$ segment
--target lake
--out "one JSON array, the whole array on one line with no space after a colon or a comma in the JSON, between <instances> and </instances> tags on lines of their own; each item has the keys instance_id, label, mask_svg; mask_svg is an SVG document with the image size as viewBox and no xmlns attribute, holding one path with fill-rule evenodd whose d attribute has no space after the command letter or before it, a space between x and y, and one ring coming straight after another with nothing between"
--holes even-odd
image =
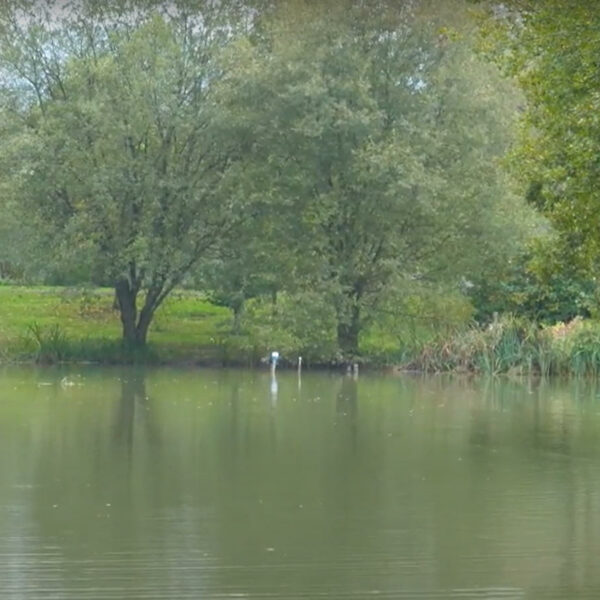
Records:
<instances>
[{"instance_id":1,"label":"lake","mask_svg":"<svg viewBox=\"0 0 600 600\"><path fill-rule=\"evenodd\" d=\"M66 369L8 368L0 371L0 599L42 600L187 599L225 600L437 598L441 599L600 598L600 388L591 382L362 375L357 379L337 374L280 372L274 382L266 372L169 369L146 370L70 367Z\"/></svg>"}]
</instances>

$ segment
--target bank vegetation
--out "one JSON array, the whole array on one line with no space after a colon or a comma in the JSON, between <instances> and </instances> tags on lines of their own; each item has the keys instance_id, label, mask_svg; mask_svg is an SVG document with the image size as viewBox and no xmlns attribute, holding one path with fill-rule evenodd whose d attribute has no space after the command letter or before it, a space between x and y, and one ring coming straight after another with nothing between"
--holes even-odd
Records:
<instances>
[{"instance_id":1,"label":"bank vegetation","mask_svg":"<svg viewBox=\"0 0 600 600\"><path fill-rule=\"evenodd\" d=\"M273 348L291 364L303 355L306 364L339 365L357 362L433 370L594 374L600 252L597 206L599 104L596 84L600 10L595 3L561 0L467 1L237 0L215 2L6 0L0 7L0 202L1 353L7 358L42 361L79 360L257 364Z\"/></svg>"}]
</instances>

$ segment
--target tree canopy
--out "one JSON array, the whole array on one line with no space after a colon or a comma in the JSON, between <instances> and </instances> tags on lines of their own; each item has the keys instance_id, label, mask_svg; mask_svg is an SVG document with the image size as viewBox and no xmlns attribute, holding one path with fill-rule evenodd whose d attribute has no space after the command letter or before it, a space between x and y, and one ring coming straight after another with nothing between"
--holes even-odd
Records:
<instances>
[{"instance_id":1,"label":"tree canopy","mask_svg":"<svg viewBox=\"0 0 600 600\"><path fill-rule=\"evenodd\" d=\"M154 313L174 287L184 282L208 287L211 297L232 307L239 317L246 298L280 291L317 293L334 312L337 342L344 358L357 356L361 331L412 282L458 286L492 271L515 252L530 222L519 195L499 164L510 145L520 98L513 85L473 51L464 2L445 3L457 28L442 27L437 3L421 0L334 1L289 0L281 3L235 0L217 2L112 0L101 4L87 0L66 4L49 0L9 0L0 9L0 132L4 140L0 162L6 175L1 184L14 216L33 228L46 259L88 270L91 281L114 286L126 342L143 345Z\"/></svg>"},{"instance_id":2,"label":"tree canopy","mask_svg":"<svg viewBox=\"0 0 600 600\"><path fill-rule=\"evenodd\" d=\"M564 244L579 251L571 253L571 259L583 263L594 273L600 255L600 217L597 199L599 174L600 106L598 59L600 51L600 5L594 2L558 0L544 0L536 2L522 0L506 3L503 10L497 10L485 29L489 43L488 48L500 64L516 78L525 95L521 140L513 157L514 170L529 187L527 198L548 217L565 239Z\"/></svg>"},{"instance_id":3,"label":"tree canopy","mask_svg":"<svg viewBox=\"0 0 600 600\"><path fill-rule=\"evenodd\" d=\"M124 339L135 344L145 344L148 327L156 308L197 262L237 222L243 200L228 188L228 175L235 160L235 152L220 134L219 116L212 98L212 89L220 74L215 54L244 27L243 13L236 2L208 3L177 2L172 4L118 2L61 4L48 2L10 2L3 5L0 23L0 63L4 109L13 121L2 158L5 168L12 173L13 193L27 217L35 221L49 248L64 256L88 257L95 280L114 284L122 317ZM144 304L138 312L137 297L144 290Z\"/></svg>"},{"instance_id":4,"label":"tree canopy","mask_svg":"<svg viewBox=\"0 0 600 600\"><path fill-rule=\"evenodd\" d=\"M326 7L313 3L288 1L262 22L261 35L232 45L220 92L241 141L249 151L246 168L254 171L256 181L268 182L265 192L283 212L293 226L305 233L289 237L301 241L294 252L313 257L311 268L336 309L338 342L345 355L356 355L361 326L375 313L378 303L402 277L425 278L443 274L459 279L497 258L511 226L514 234L518 202L497 165L508 146L515 100L494 69L480 62L463 41L446 39L416 9L417 4L337 2Z\"/></svg>"}]
</instances>

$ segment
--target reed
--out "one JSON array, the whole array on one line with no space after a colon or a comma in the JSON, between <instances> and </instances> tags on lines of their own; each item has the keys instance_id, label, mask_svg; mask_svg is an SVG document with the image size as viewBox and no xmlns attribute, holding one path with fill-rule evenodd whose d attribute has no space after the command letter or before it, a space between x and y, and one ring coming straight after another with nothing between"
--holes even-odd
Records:
<instances>
[{"instance_id":1,"label":"reed","mask_svg":"<svg viewBox=\"0 0 600 600\"><path fill-rule=\"evenodd\" d=\"M461 371L483 373L492 375L504 373L522 374L592 376L600 376L600 322L577 320L567 324L561 323L551 327L541 327L536 323L510 315L506 315L484 328L473 326L455 332L450 338L437 340L425 346L415 359L409 362L408 366L428 372Z\"/></svg>"},{"instance_id":2,"label":"reed","mask_svg":"<svg viewBox=\"0 0 600 600\"><path fill-rule=\"evenodd\" d=\"M26 342L31 341L31 346L34 360L39 363L46 364L61 362L68 359L70 354L70 343L65 333L59 325L55 324L45 327L36 322L28 324L24 348L30 345Z\"/></svg>"}]
</instances>

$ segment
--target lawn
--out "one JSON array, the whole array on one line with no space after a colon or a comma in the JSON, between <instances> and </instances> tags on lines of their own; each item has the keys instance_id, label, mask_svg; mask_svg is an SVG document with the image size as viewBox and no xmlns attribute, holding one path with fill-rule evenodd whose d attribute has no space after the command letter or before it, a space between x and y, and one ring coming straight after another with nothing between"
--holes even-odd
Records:
<instances>
[{"instance_id":1,"label":"lawn","mask_svg":"<svg viewBox=\"0 0 600 600\"><path fill-rule=\"evenodd\" d=\"M292 364L302 355L305 365L330 365L339 360L335 338L335 323L327 307L281 295L275 310L270 302L249 301L241 333L232 332L232 314L229 309L212 304L201 291L175 290L157 311L149 332L147 349L134 352L124 347L121 341L121 325L118 311L113 308L114 290L107 288L89 288L0 285L0 362L32 362L51 363L64 361L109 363L125 363L231 365L254 366L274 348L281 352L283 363ZM395 364L403 362L406 354L414 353L420 341L432 338L431 328L422 331L406 322L389 319L385 322L373 324L361 334L362 363Z\"/></svg>"},{"instance_id":2,"label":"lawn","mask_svg":"<svg viewBox=\"0 0 600 600\"><path fill-rule=\"evenodd\" d=\"M118 312L113 309L113 291L109 289L97 289L54 287L27 287L7 285L0 287L0 344L4 360L26 360L39 357L44 345L65 354L64 358L96 360L120 360L122 350L120 342L121 330ZM225 342L229 335L231 315L228 309L211 304L201 293L189 291L175 291L158 310L149 333L149 347L146 354L158 362L222 362Z\"/></svg>"}]
</instances>

